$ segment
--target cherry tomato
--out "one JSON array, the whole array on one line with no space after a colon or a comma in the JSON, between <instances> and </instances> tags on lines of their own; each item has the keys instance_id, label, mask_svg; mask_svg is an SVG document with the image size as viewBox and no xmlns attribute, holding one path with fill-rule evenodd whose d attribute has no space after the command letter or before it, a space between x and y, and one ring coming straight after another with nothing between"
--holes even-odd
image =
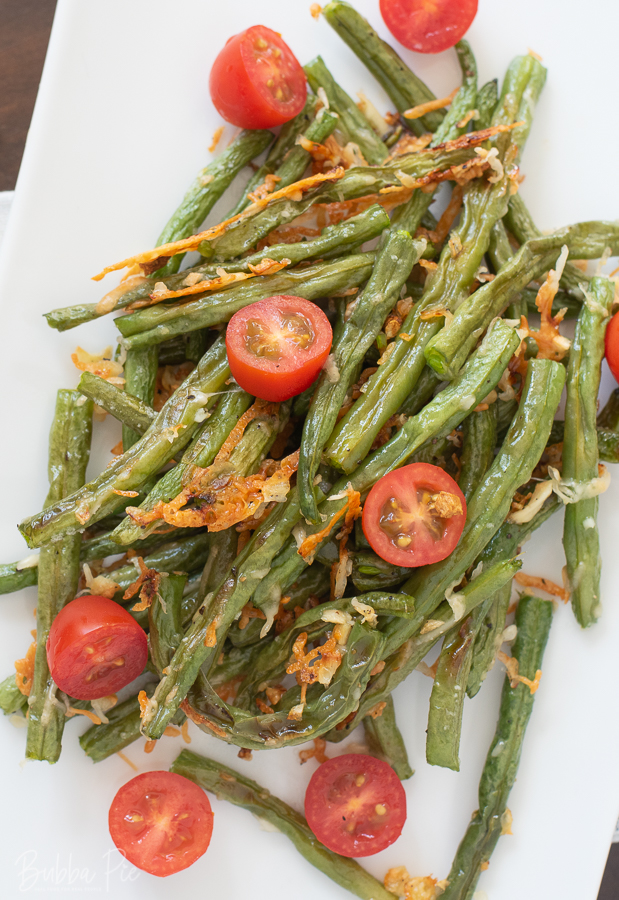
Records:
<instances>
[{"instance_id":1,"label":"cherry tomato","mask_svg":"<svg viewBox=\"0 0 619 900\"><path fill-rule=\"evenodd\" d=\"M252 304L234 313L227 327L226 343L229 365L235 379L241 387L255 396L268 401L282 401L303 392L315 381L328 355L332 341L332 330L327 317L318 306L302 298L288 295L277 295Z\"/></svg>"},{"instance_id":2,"label":"cherry tomato","mask_svg":"<svg viewBox=\"0 0 619 900\"><path fill-rule=\"evenodd\" d=\"M146 634L129 613L114 601L98 595L85 595L70 602L58 614L51 627L46 647L48 663L52 677L60 689L72 697L87 700L96 699L113 693L128 684L143 671L148 655Z\"/></svg>"},{"instance_id":3,"label":"cherry tomato","mask_svg":"<svg viewBox=\"0 0 619 900\"><path fill-rule=\"evenodd\" d=\"M346 754L328 760L320 766L312 776L305 795L305 815L309 826L319 841L332 851L347 857L360 857L372 855L391 845L400 835L406 819L406 796L400 780L388 764L371 756L362 754Z\"/></svg>"},{"instance_id":4,"label":"cherry tomato","mask_svg":"<svg viewBox=\"0 0 619 900\"><path fill-rule=\"evenodd\" d=\"M306 101L307 89L305 74L299 62L279 34L264 26L256 25L230 38L217 57L211 69L209 86L212 100L217 110L225 120L239 127L250 129L268 128L280 125L290 120L302 110Z\"/></svg>"},{"instance_id":5,"label":"cherry tomato","mask_svg":"<svg viewBox=\"0 0 619 900\"><path fill-rule=\"evenodd\" d=\"M615 379L619 382L619 313L617 313L610 319L605 336L605 355L610 369Z\"/></svg>"},{"instance_id":6,"label":"cherry tomato","mask_svg":"<svg viewBox=\"0 0 619 900\"><path fill-rule=\"evenodd\" d=\"M463 37L475 18L478 7L478 0L380 0L380 10L386 25L397 40L408 49L423 53L437 53L452 47Z\"/></svg>"},{"instance_id":7,"label":"cherry tomato","mask_svg":"<svg viewBox=\"0 0 619 900\"><path fill-rule=\"evenodd\" d=\"M371 490L364 505L362 523L364 533L373 550L387 562L401 566L416 567L444 560L455 548L461 536L466 520L466 501L456 482L442 468L424 463L415 463L395 470L379 480Z\"/></svg>"},{"instance_id":8,"label":"cherry tomato","mask_svg":"<svg viewBox=\"0 0 619 900\"><path fill-rule=\"evenodd\" d=\"M133 865L151 874L162 877L176 873L191 865L206 852L211 839L213 826L213 815L208 796L196 784L180 775L166 771L150 771L137 776L122 786L113 799L109 813L109 830L114 844Z\"/></svg>"}]
</instances>

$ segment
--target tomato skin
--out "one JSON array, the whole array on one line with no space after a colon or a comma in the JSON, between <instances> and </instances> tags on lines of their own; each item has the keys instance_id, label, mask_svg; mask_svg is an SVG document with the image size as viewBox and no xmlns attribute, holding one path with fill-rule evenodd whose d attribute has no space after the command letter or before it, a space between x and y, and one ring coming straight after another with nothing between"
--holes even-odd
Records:
<instances>
[{"instance_id":1,"label":"tomato skin","mask_svg":"<svg viewBox=\"0 0 619 900\"><path fill-rule=\"evenodd\" d=\"M612 374L619 383L619 313L615 313L610 320L605 335L605 356Z\"/></svg>"},{"instance_id":2,"label":"tomato skin","mask_svg":"<svg viewBox=\"0 0 619 900\"><path fill-rule=\"evenodd\" d=\"M209 84L212 101L220 115L227 121L236 126L249 129L271 128L289 121L303 109L307 94L307 85L303 68L280 35L265 26L253 26L230 38L215 60L211 70ZM267 85L268 80L276 80L275 90L284 89L283 99L278 99ZM255 49L264 44L264 52Z\"/></svg>"},{"instance_id":3,"label":"tomato skin","mask_svg":"<svg viewBox=\"0 0 619 900\"><path fill-rule=\"evenodd\" d=\"M122 786L113 799L108 816L110 834L115 845L133 865L156 876L165 877L187 868L206 852L212 836L213 814L207 794L194 783L180 775L166 771L152 771L138 775ZM142 822L129 820L130 816L142 816Z\"/></svg>"},{"instance_id":4,"label":"tomato skin","mask_svg":"<svg viewBox=\"0 0 619 900\"><path fill-rule=\"evenodd\" d=\"M442 468L424 463L415 463L397 469L381 478L371 489L364 505L362 523L364 533L373 550L386 561L399 566L416 567L444 560L455 549L466 523L466 501L456 482ZM397 547L380 524L381 517L385 515L385 506L393 497L406 516L409 510L415 510L418 492L424 490L430 492L444 492L454 495L460 502L463 511L439 522L444 524L437 536L433 536L430 530L420 521L419 527L415 526L413 540L408 548Z\"/></svg>"},{"instance_id":5,"label":"tomato skin","mask_svg":"<svg viewBox=\"0 0 619 900\"><path fill-rule=\"evenodd\" d=\"M302 298L290 295L276 295L249 305L233 315L227 327L226 342L229 366L236 381L245 390L255 396L271 402L280 402L303 392L315 381L328 356L332 341L332 332L330 324L324 312L313 303ZM310 325L314 340L305 348L291 341L286 341L276 344L283 350L280 359L270 359L250 351L247 346L249 328L257 323L266 329L266 334L282 334L283 322L300 316Z\"/></svg>"},{"instance_id":6,"label":"tomato skin","mask_svg":"<svg viewBox=\"0 0 619 900\"><path fill-rule=\"evenodd\" d=\"M472 23L477 13L478 0L414 0L380 0L380 10L384 21L390 31L401 44L409 49L422 53L438 53L455 45L464 35Z\"/></svg>"},{"instance_id":7,"label":"tomato skin","mask_svg":"<svg viewBox=\"0 0 619 900\"><path fill-rule=\"evenodd\" d=\"M329 849L345 857L362 857L372 855L391 845L400 835L406 819L406 796L403 786L394 771L387 763L365 754L346 754L323 762L312 776L305 795L305 817L314 835ZM360 777L364 779L362 785L357 781ZM382 808L378 815L378 806Z\"/></svg>"},{"instance_id":8,"label":"tomato skin","mask_svg":"<svg viewBox=\"0 0 619 900\"><path fill-rule=\"evenodd\" d=\"M48 663L52 677L60 689L72 697L85 700L97 699L115 692L128 684L142 672L148 659L147 635L129 613L114 601L98 595L84 595L73 600L63 608L52 623L46 647ZM99 667L99 677L93 678L93 660Z\"/></svg>"}]
</instances>

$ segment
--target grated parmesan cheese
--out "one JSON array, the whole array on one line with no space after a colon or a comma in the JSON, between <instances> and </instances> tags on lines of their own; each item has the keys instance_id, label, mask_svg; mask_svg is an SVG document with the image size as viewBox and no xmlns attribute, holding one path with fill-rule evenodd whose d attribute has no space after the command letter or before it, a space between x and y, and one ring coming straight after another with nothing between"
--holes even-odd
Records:
<instances>
[{"instance_id":1,"label":"grated parmesan cheese","mask_svg":"<svg viewBox=\"0 0 619 900\"><path fill-rule=\"evenodd\" d=\"M500 639L500 643L510 643L514 641L517 635L518 630L516 624L511 624L504 629L501 635Z\"/></svg>"},{"instance_id":2,"label":"grated parmesan cheese","mask_svg":"<svg viewBox=\"0 0 619 900\"><path fill-rule=\"evenodd\" d=\"M335 609L324 610L321 616L322 621L338 625L352 626L353 622L352 616L346 611Z\"/></svg>"},{"instance_id":3,"label":"grated parmesan cheese","mask_svg":"<svg viewBox=\"0 0 619 900\"><path fill-rule=\"evenodd\" d=\"M37 567L39 563L39 554L33 554L20 561L15 565L16 571L22 571L28 568Z\"/></svg>"},{"instance_id":4,"label":"grated parmesan cheese","mask_svg":"<svg viewBox=\"0 0 619 900\"><path fill-rule=\"evenodd\" d=\"M369 605L361 602L356 598L351 599L351 607L363 617L363 621L369 623L372 627L376 627L378 621L376 611Z\"/></svg>"},{"instance_id":5,"label":"grated parmesan cheese","mask_svg":"<svg viewBox=\"0 0 619 900\"><path fill-rule=\"evenodd\" d=\"M574 479L563 479L557 469L549 466L548 471L551 477L552 489L565 504L574 503L597 496L607 490L610 484L610 473L604 465L600 464L598 468L598 476L586 482L579 482Z\"/></svg>"},{"instance_id":6,"label":"grated parmesan cheese","mask_svg":"<svg viewBox=\"0 0 619 900\"><path fill-rule=\"evenodd\" d=\"M460 404L460 408L464 410L468 410L475 406L477 401L475 396L471 394L472 395L467 395L461 399Z\"/></svg>"},{"instance_id":7,"label":"grated parmesan cheese","mask_svg":"<svg viewBox=\"0 0 619 900\"><path fill-rule=\"evenodd\" d=\"M491 150L487 150L481 147L476 147L475 152L480 158L483 161L488 163L489 167L493 170L494 174L488 178L488 182L493 184L499 182L504 176L504 170L502 162L498 157L498 148L494 146Z\"/></svg>"},{"instance_id":8,"label":"grated parmesan cheese","mask_svg":"<svg viewBox=\"0 0 619 900\"><path fill-rule=\"evenodd\" d=\"M323 366L328 383L334 384L338 382L340 378L339 370L336 363L334 354L329 354Z\"/></svg>"},{"instance_id":9,"label":"grated parmesan cheese","mask_svg":"<svg viewBox=\"0 0 619 900\"><path fill-rule=\"evenodd\" d=\"M510 513L507 519L510 522L518 525L527 523L533 519L536 514L540 511L546 501L553 492L553 482L550 480L538 482L531 497L523 509Z\"/></svg>"}]
</instances>

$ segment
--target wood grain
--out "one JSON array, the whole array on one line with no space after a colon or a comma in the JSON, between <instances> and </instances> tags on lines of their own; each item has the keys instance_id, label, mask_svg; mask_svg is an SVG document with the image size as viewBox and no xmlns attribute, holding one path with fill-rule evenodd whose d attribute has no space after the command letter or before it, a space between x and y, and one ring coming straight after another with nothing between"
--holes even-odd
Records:
<instances>
[{"instance_id":1,"label":"wood grain","mask_svg":"<svg viewBox=\"0 0 619 900\"><path fill-rule=\"evenodd\" d=\"M55 8L57 0L0 0L0 190L12 190L15 185L39 84Z\"/></svg>"}]
</instances>

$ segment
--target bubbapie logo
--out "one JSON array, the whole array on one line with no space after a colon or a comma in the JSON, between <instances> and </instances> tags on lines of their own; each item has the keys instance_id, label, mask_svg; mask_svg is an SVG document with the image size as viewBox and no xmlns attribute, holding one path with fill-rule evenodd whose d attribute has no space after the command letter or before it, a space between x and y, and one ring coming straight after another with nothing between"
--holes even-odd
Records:
<instances>
[{"instance_id":1,"label":"bubbapie logo","mask_svg":"<svg viewBox=\"0 0 619 900\"><path fill-rule=\"evenodd\" d=\"M36 850L30 849L20 854L15 861L18 893L71 893L79 896L83 894L115 894L122 884L133 882L141 875L140 871L127 861L117 847L104 852L99 865L82 866L76 861L71 853L65 855L60 853L46 858Z\"/></svg>"}]
</instances>

